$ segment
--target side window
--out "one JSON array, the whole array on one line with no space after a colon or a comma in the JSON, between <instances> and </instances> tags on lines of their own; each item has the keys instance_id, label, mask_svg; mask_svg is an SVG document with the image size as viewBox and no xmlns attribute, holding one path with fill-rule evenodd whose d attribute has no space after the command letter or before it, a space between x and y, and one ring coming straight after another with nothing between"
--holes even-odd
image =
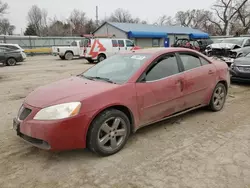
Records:
<instances>
[{"instance_id":1,"label":"side window","mask_svg":"<svg viewBox=\"0 0 250 188\"><path fill-rule=\"evenodd\" d=\"M176 57L173 55L168 55L163 58L164 59L159 60L159 61L154 67L150 69L146 76L146 81L152 81L161 79L172 75L177 74L179 73L179 69Z\"/></svg>"},{"instance_id":2,"label":"side window","mask_svg":"<svg viewBox=\"0 0 250 188\"><path fill-rule=\"evenodd\" d=\"M0 48L0 52L5 52L4 48Z\"/></svg>"},{"instance_id":3,"label":"side window","mask_svg":"<svg viewBox=\"0 0 250 188\"><path fill-rule=\"evenodd\" d=\"M180 54L180 57L183 63L184 68L186 71L192 69L196 68L201 66L201 63L199 57L195 56L196 55L186 54Z\"/></svg>"},{"instance_id":4,"label":"side window","mask_svg":"<svg viewBox=\"0 0 250 188\"><path fill-rule=\"evenodd\" d=\"M84 47L84 41L80 41L79 43L80 47Z\"/></svg>"},{"instance_id":5,"label":"side window","mask_svg":"<svg viewBox=\"0 0 250 188\"><path fill-rule=\"evenodd\" d=\"M125 46L124 41L125 40L118 40L119 47L124 47Z\"/></svg>"},{"instance_id":6,"label":"side window","mask_svg":"<svg viewBox=\"0 0 250 188\"><path fill-rule=\"evenodd\" d=\"M250 46L250 39L246 40L246 41L244 45L245 46L243 47Z\"/></svg>"},{"instance_id":7,"label":"side window","mask_svg":"<svg viewBox=\"0 0 250 188\"><path fill-rule=\"evenodd\" d=\"M74 40L71 44L71 46L77 46L77 42L75 41Z\"/></svg>"},{"instance_id":8,"label":"side window","mask_svg":"<svg viewBox=\"0 0 250 188\"><path fill-rule=\"evenodd\" d=\"M117 40L112 40L112 46L114 47L118 47L118 45Z\"/></svg>"},{"instance_id":9,"label":"side window","mask_svg":"<svg viewBox=\"0 0 250 188\"><path fill-rule=\"evenodd\" d=\"M160 45L160 39L152 39L152 47L159 47Z\"/></svg>"},{"instance_id":10,"label":"side window","mask_svg":"<svg viewBox=\"0 0 250 188\"><path fill-rule=\"evenodd\" d=\"M135 46L133 42L129 40L126 40L126 46L129 47L134 47Z\"/></svg>"},{"instance_id":11,"label":"side window","mask_svg":"<svg viewBox=\"0 0 250 188\"><path fill-rule=\"evenodd\" d=\"M200 60L202 65L206 65L210 64L208 61L201 57L200 56Z\"/></svg>"}]
</instances>

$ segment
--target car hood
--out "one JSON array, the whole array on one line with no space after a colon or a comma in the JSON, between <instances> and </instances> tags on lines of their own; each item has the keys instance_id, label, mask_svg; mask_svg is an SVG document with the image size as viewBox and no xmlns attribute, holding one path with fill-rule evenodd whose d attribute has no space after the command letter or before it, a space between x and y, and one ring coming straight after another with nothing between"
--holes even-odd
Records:
<instances>
[{"instance_id":1,"label":"car hood","mask_svg":"<svg viewBox=\"0 0 250 188\"><path fill-rule=\"evenodd\" d=\"M213 49L235 49L240 48L242 47L236 44L230 43L214 43L208 46Z\"/></svg>"},{"instance_id":2,"label":"car hood","mask_svg":"<svg viewBox=\"0 0 250 188\"><path fill-rule=\"evenodd\" d=\"M104 82L100 81L93 81L85 79L81 77L72 77L70 78L61 80L41 87L37 88L26 97L24 102L29 105L35 107L42 108L58 104L70 102L81 101L91 96L119 87L119 85Z\"/></svg>"},{"instance_id":3,"label":"car hood","mask_svg":"<svg viewBox=\"0 0 250 188\"><path fill-rule=\"evenodd\" d=\"M249 65L250 67L250 57L241 57L236 59L235 58L234 63L236 65Z\"/></svg>"}]
</instances>

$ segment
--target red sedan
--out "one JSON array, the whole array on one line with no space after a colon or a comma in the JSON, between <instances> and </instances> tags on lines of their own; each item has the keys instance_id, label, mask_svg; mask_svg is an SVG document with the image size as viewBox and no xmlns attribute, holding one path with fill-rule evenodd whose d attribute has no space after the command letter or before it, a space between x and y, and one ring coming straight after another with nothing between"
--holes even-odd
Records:
<instances>
[{"instance_id":1,"label":"red sedan","mask_svg":"<svg viewBox=\"0 0 250 188\"><path fill-rule=\"evenodd\" d=\"M153 49L146 49L115 55L90 68L82 74L47 85L38 88L27 96L19 111L18 116L14 120L13 125L18 135L25 140L37 147L48 150L67 150L87 147L94 152L104 156L113 154L121 150L126 143L130 134L142 127L164 119L179 115L201 107L207 106L214 111L220 111L224 105L229 85L229 77L228 66L223 62L211 60L202 54L193 50L184 48L157 48Z\"/></svg>"}]
</instances>

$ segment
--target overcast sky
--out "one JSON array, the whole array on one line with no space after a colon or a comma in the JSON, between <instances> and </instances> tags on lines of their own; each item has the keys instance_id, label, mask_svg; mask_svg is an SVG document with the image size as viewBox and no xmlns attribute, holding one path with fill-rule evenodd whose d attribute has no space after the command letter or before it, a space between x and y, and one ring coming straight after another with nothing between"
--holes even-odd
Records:
<instances>
[{"instance_id":1,"label":"overcast sky","mask_svg":"<svg viewBox=\"0 0 250 188\"><path fill-rule=\"evenodd\" d=\"M95 7L98 6L99 8L99 19L103 18L107 16L117 8L121 8L129 10L132 15L136 17L137 16L146 21L151 22L156 21L158 17L164 14L171 16L173 16L177 11L191 9L209 9L216 0L153 0L149 1L143 0L1 0L8 3L9 5L8 15L5 16L11 20L9 21L17 27L15 33L21 33L21 30L25 30L27 23L27 13L31 6L35 4L42 8L46 8L50 17L54 17L55 14L59 19L63 19L67 18L72 10L76 8L86 12L87 16L91 18L95 19Z\"/></svg>"}]
</instances>

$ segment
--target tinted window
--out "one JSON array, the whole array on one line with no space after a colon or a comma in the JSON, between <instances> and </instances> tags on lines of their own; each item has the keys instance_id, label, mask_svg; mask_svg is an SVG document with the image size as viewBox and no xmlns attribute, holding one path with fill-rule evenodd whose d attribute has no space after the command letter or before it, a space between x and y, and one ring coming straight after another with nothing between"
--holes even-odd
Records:
<instances>
[{"instance_id":1,"label":"tinted window","mask_svg":"<svg viewBox=\"0 0 250 188\"><path fill-rule=\"evenodd\" d=\"M169 55L165 57L162 59L148 72L146 77L146 81L151 81L161 79L175 74L179 73L179 70L176 58L174 55Z\"/></svg>"},{"instance_id":2,"label":"tinted window","mask_svg":"<svg viewBox=\"0 0 250 188\"><path fill-rule=\"evenodd\" d=\"M77 46L77 42L75 41L74 40L71 44L71 46Z\"/></svg>"},{"instance_id":3,"label":"tinted window","mask_svg":"<svg viewBox=\"0 0 250 188\"><path fill-rule=\"evenodd\" d=\"M126 46L129 47L134 47L134 43L132 41L128 40L126 40Z\"/></svg>"},{"instance_id":4,"label":"tinted window","mask_svg":"<svg viewBox=\"0 0 250 188\"><path fill-rule=\"evenodd\" d=\"M183 63L184 69L187 70L193 69L201 66L201 63L199 57L193 55L187 54L180 54L180 57Z\"/></svg>"},{"instance_id":5,"label":"tinted window","mask_svg":"<svg viewBox=\"0 0 250 188\"><path fill-rule=\"evenodd\" d=\"M15 46L5 46L8 48L14 50L18 50L19 48Z\"/></svg>"},{"instance_id":6,"label":"tinted window","mask_svg":"<svg viewBox=\"0 0 250 188\"><path fill-rule=\"evenodd\" d=\"M160 45L160 39L152 39L152 46L155 47L159 47Z\"/></svg>"},{"instance_id":7,"label":"tinted window","mask_svg":"<svg viewBox=\"0 0 250 188\"><path fill-rule=\"evenodd\" d=\"M208 61L201 57L200 58L201 64L204 65L210 64Z\"/></svg>"},{"instance_id":8,"label":"tinted window","mask_svg":"<svg viewBox=\"0 0 250 188\"><path fill-rule=\"evenodd\" d=\"M124 47L125 45L124 44L124 40L118 40L119 47Z\"/></svg>"},{"instance_id":9,"label":"tinted window","mask_svg":"<svg viewBox=\"0 0 250 188\"><path fill-rule=\"evenodd\" d=\"M245 46L250 46L250 40L249 39L247 40L246 41L244 45Z\"/></svg>"},{"instance_id":10,"label":"tinted window","mask_svg":"<svg viewBox=\"0 0 250 188\"><path fill-rule=\"evenodd\" d=\"M118 45L117 40L112 40L112 46L114 47L118 47Z\"/></svg>"},{"instance_id":11,"label":"tinted window","mask_svg":"<svg viewBox=\"0 0 250 188\"><path fill-rule=\"evenodd\" d=\"M121 54L117 55L114 55L102 61L85 72L84 71L83 76L88 77L96 77L107 78L116 83L123 83L127 81L152 55L148 54Z\"/></svg>"}]
</instances>

